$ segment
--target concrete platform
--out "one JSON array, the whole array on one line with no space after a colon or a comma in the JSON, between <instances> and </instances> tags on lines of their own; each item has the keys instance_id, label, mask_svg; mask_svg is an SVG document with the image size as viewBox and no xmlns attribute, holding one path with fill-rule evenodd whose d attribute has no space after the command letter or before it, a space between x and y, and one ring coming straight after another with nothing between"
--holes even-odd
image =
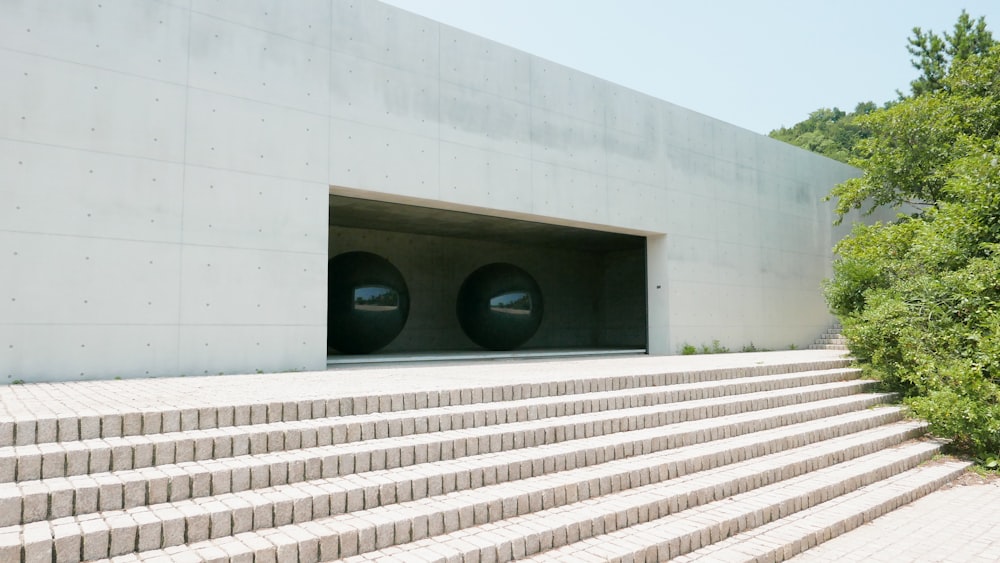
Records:
<instances>
[{"instance_id":1,"label":"concrete platform","mask_svg":"<svg viewBox=\"0 0 1000 563\"><path fill-rule=\"evenodd\" d=\"M994 563L1000 560L1000 520L997 516L997 508L1000 504L1000 480L958 479L966 482L947 485L940 490L900 508L870 523L815 547L790 560L794 563L831 563L854 562L889 563Z\"/></svg>"},{"instance_id":2,"label":"concrete platform","mask_svg":"<svg viewBox=\"0 0 1000 563\"><path fill-rule=\"evenodd\" d=\"M330 398L389 393L401 393L462 387L480 387L507 384L535 384L614 376L636 376L713 369L729 369L744 366L789 365L804 362L827 361L843 357L843 351L800 350L796 351L679 356L632 355L628 357L523 359L497 357L487 361L440 358L432 363L422 363L416 355L408 365L337 365L325 371L213 376L197 376L31 384L0 387L0 421L29 417L37 419L54 418L77 414L129 413L151 409L178 408L203 408L223 404L301 401L312 398Z\"/></svg>"}]
</instances>

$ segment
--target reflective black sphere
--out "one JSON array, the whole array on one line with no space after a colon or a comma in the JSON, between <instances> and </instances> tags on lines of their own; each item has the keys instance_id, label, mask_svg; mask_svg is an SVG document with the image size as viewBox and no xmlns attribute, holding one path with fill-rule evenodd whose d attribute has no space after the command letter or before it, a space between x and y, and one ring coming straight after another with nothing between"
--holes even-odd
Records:
<instances>
[{"instance_id":1,"label":"reflective black sphere","mask_svg":"<svg viewBox=\"0 0 1000 563\"><path fill-rule=\"evenodd\" d=\"M505 263L492 263L478 269L467 277L460 288L457 303L457 314L461 327L469 338L482 347L493 350L511 350L525 343L535 334L541 322L543 314L543 298L539 286L527 272L511 264Z\"/></svg>"},{"instance_id":2,"label":"reflective black sphere","mask_svg":"<svg viewBox=\"0 0 1000 563\"><path fill-rule=\"evenodd\" d=\"M354 251L340 254L328 261L328 346L347 354L361 354L373 352L387 345L402 331L408 316L410 299L407 286L401 273L386 259L369 252Z\"/></svg>"}]
</instances>

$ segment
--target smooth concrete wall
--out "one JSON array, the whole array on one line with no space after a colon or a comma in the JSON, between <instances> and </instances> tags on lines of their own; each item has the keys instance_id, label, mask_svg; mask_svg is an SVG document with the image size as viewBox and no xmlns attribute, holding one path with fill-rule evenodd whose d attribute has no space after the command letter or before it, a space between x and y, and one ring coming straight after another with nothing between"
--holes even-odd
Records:
<instances>
[{"instance_id":1,"label":"smooth concrete wall","mask_svg":"<svg viewBox=\"0 0 1000 563\"><path fill-rule=\"evenodd\" d=\"M737 140L737 147L715 147L714 166L708 166L709 153L689 155L697 168L679 171L666 210L669 235L650 260L664 260L669 280L670 345L661 351L675 353L685 344L710 345L717 339L721 345L737 351L745 347L776 349L807 346L831 321L820 287L823 279L831 275L831 248L844 232L833 228L830 204L822 201L829 188L853 174L854 170L787 145L763 139L745 139L739 131L726 131L728 137ZM740 155L744 141L746 150L753 148L754 160L744 161ZM698 169L711 171L700 175Z\"/></svg>"},{"instance_id":2,"label":"smooth concrete wall","mask_svg":"<svg viewBox=\"0 0 1000 563\"><path fill-rule=\"evenodd\" d=\"M327 175L329 124L329 24L308 35L317 13L275 5L269 16L241 2L196 2L197 13L185 2L144 1L8 0L0 3L0 327L0 379L4 382L311 369L325 368ZM308 7L323 10L328 22L330 2ZM253 14L253 20L233 23L242 14Z\"/></svg>"},{"instance_id":3,"label":"smooth concrete wall","mask_svg":"<svg viewBox=\"0 0 1000 563\"><path fill-rule=\"evenodd\" d=\"M675 354L684 343L701 344L718 340L729 348L807 346L831 321L819 287L829 270L833 240L831 205L821 201L833 185L857 173L850 167L533 56L387 6L358 2L335 4L333 92L332 151L343 157L331 167L331 184L378 192L379 197L459 209L485 210L505 216L649 236L648 332L650 353ZM362 165L374 156L379 165Z\"/></svg>"},{"instance_id":4,"label":"smooth concrete wall","mask_svg":"<svg viewBox=\"0 0 1000 563\"><path fill-rule=\"evenodd\" d=\"M410 315L400 335L379 352L445 351L482 350L462 332L456 313L457 294L465 278L479 267L495 262L511 263L529 273L539 285L544 301L544 316L537 332L522 348L550 349L627 347L638 350L645 347L644 271L642 251L620 251L605 253L473 239L340 227L330 227L330 256L357 250L375 253L389 260L404 276L410 295Z\"/></svg>"},{"instance_id":5,"label":"smooth concrete wall","mask_svg":"<svg viewBox=\"0 0 1000 563\"><path fill-rule=\"evenodd\" d=\"M371 0L224 1L176 0L6 0L0 4L0 286L0 381L39 380L324 368L328 192L339 193L647 236L649 352L674 354L682 343L716 339L734 348L748 342L771 347L810 341L830 320L817 287L830 266L830 209L819 200L834 184L855 173L848 167L522 52Z\"/></svg>"}]
</instances>

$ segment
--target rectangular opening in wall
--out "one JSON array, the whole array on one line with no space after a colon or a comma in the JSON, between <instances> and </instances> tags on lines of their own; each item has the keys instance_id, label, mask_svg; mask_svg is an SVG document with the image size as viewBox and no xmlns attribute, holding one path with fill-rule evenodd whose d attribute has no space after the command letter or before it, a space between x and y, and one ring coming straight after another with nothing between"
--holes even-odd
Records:
<instances>
[{"instance_id":1,"label":"rectangular opening in wall","mask_svg":"<svg viewBox=\"0 0 1000 563\"><path fill-rule=\"evenodd\" d=\"M374 354L380 356L432 353L620 351L645 352L646 345L645 237L387 202L331 195L329 221L329 356L334 359ZM377 287L379 294L358 305L356 296L374 294Z\"/></svg>"}]
</instances>

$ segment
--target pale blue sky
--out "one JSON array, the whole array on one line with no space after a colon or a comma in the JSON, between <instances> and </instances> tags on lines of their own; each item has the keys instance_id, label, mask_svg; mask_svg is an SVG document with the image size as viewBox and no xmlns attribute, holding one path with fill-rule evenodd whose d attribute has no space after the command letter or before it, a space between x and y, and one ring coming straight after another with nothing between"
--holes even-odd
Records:
<instances>
[{"instance_id":1,"label":"pale blue sky","mask_svg":"<svg viewBox=\"0 0 1000 563\"><path fill-rule=\"evenodd\" d=\"M763 134L777 127L793 125L821 106L851 110L860 101L882 102L895 98L895 89L907 91L910 80L917 77L905 45L913 27L949 32L963 7L974 17L985 16L990 29L1000 39L1000 0L467 0L384 0L402 8Z\"/></svg>"}]
</instances>

